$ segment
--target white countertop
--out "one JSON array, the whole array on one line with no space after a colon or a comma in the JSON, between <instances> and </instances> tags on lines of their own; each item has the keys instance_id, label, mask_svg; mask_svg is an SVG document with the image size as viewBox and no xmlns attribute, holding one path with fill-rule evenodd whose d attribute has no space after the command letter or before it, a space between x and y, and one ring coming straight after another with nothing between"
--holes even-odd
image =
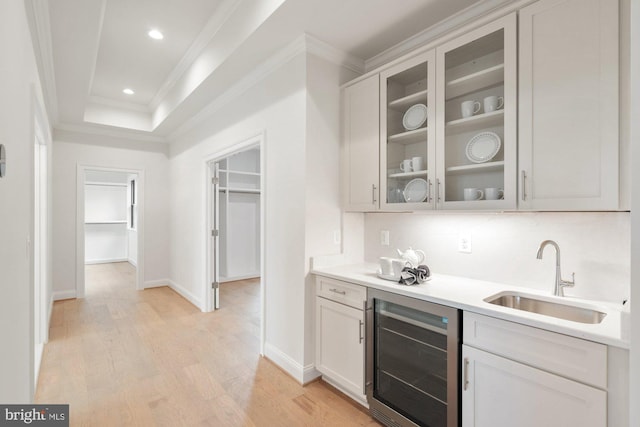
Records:
<instances>
[{"instance_id":1,"label":"white countertop","mask_svg":"<svg viewBox=\"0 0 640 427\"><path fill-rule=\"evenodd\" d=\"M620 305L607 302L586 300L568 297L554 297L538 290L491 282L433 273L432 280L420 285L407 286L378 278L376 274L378 264L352 264L318 268L311 270L314 274L412 297L510 321L626 349L629 349L629 332L630 326L629 313ZM547 299L552 299L561 303L570 301L579 305L587 305L607 314L600 324L586 324L499 306L485 302L485 298L504 291L515 291L532 295L543 295Z\"/></svg>"}]
</instances>

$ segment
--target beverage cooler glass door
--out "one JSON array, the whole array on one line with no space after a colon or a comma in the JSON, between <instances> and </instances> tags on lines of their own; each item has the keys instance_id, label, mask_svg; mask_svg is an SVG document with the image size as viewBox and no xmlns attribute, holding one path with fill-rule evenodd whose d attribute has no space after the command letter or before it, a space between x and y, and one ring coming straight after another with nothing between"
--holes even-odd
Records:
<instances>
[{"instance_id":1,"label":"beverage cooler glass door","mask_svg":"<svg viewBox=\"0 0 640 427\"><path fill-rule=\"evenodd\" d=\"M458 427L460 418L459 413L458 369L459 365L459 311L452 308L379 291L371 291L382 295L369 297L367 373L367 394L372 414L387 425L425 426L434 427Z\"/></svg>"}]
</instances>

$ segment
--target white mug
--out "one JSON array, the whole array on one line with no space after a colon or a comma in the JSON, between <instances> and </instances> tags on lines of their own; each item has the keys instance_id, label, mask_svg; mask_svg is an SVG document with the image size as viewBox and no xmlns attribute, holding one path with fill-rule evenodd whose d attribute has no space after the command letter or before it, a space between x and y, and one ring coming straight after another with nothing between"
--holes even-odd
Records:
<instances>
[{"instance_id":1,"label":"white mug","mask_svg":"<svg viewBox=\"0 0 640 427\"><path fill-rule=\"evenodd\" d=\"M395 279L399 280L402 270L407 266L411 267L411 266L410 262L404 259L393 259L392 262L393 275Z\"/></svg>"},{"instance_id":2,"label":"white mug","mask_svg":"<svg viewBox=\"0 0 640 427\"><path fill-rule=\"evenodd\" d=\"M388 257L380 257L379 261L380 263L380 268L381 274L389 276L393 274L393 260L395 259Z\"/></svg>"},{"instance_id":3,"label":"white mug","mask_svg":"<svg viewBox=\"0 0 640 427\"><path fill-rule=\"evenodd\" d=\"M487 113L492 112L498 110L503 107L504 103L504 98L500 96L489 96L484 98L484 112Z\"/></svg>"},{"instance_id":4,"label":"white mug","mask_svg":"<svg viewBox=\"0 0 640 427\"><path fill-rule=\"evenodd\" d=\"M499 200L504 198L504 192L502 189L498 188L485 188L484 191L485 199L488 200Z\"/></svg>"},{"instance_id":5,"label":"white mug","mask_svg":"<svg viewBox=\"0 0 640 427\"><path fill-rule=\"evenodd\" d=\"M481 190L477 188L465 188L464 191L464 199L465 201L469 201L480 200L484 198L484 192Z\"/></svg>"},{"instance_id":6,"label":"white mug","mask_svg":"<svg viewBox=\"0 0 640 427\"><path fill-rule=\"evenodd\" d=\"M468 100L461 103L461 108L462 116L463 118L467 118L472 116L480 111L481 107L481 106L480 102L472 100Z\"/></svg>"},{"instance_id":7,"label":"white mug","mask_svg":"<svg viewBox=\"0 0 640 427\"><path fill-rule=\"evenodd\" d=\"M405 173L413 171L412 170L412 160L410 159L404 159L400 165L400 170Z\"/></svg>"},{"instance_id":8,"label":"white mug","mask_svg":"<svg viewBox=\"0 0 640 427\"><path fill-rule=\"evenodd\" d=\"M423 158L421 157L414 157L411 159L412 169L414 171L422 171L423 169Z\"/></svg>"}]
</instances>

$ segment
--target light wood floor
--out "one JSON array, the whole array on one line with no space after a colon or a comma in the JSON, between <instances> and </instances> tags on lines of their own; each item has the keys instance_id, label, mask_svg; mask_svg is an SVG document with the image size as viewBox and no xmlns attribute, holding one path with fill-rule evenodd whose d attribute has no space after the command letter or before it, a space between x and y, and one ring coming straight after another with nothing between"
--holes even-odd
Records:
<instances>
[{"instance_id":1,"label":"light wood floor","mask_svg":"<svg viewBox=\"0 0 640 427\"><path fill-rule=\"evenodd\" d=\"M256 280L221 284L221 310L214 313L202 313L168 287L134 291L135 271L127 262L86 266L86 299L60 301L54 303L49 342L45 347L36 397L38 403L69 403L71 426L361 426L378 425L363 409L321 381L303 387L269 361L259 356L259 285Z\"/></svg>"}]
</instances>

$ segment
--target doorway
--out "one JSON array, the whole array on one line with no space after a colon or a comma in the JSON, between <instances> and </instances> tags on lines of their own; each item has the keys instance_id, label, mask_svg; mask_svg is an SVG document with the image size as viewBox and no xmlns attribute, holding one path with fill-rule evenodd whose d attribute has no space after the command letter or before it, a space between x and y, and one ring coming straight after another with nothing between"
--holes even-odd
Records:
<instances>
[{"instance_id":1,"label":"doorway","mask_svg":"<svg viewBox=\"0 0 640 427\"><path fill-rule=\"evenodd\" d=\"M131 276L130 282L135 289L143 289L143 263L142 242L144 218L143 211L143 171L104 168L80 165L78 169L77 208L77 265L76 278L77 282L76 297L82 298L92 291L91 286L107 286L114 281L108 278L124 274Z\"/></svg>"},{"instance_id":2,"label":"doorway","mask_svg":"<svg viewBox=\"0 0 640 427\"><path fill-rule=\"evenodd\" d=\"M238 306L230 303L232 295L242 295L242 288L251 289L259 295L260 354L264 354L265 323L265 294L268 284L265 278L265 209L266 203L265 176L264 134L260 133L205 158L205 168L206 182L205 186L206 260L204 295L204 311L211 311L227 307L231 310ZM220 287L224 287L224 293L221 299ZM238 223L246 225L238 227Z\"/></svg>"}]
</instances>

